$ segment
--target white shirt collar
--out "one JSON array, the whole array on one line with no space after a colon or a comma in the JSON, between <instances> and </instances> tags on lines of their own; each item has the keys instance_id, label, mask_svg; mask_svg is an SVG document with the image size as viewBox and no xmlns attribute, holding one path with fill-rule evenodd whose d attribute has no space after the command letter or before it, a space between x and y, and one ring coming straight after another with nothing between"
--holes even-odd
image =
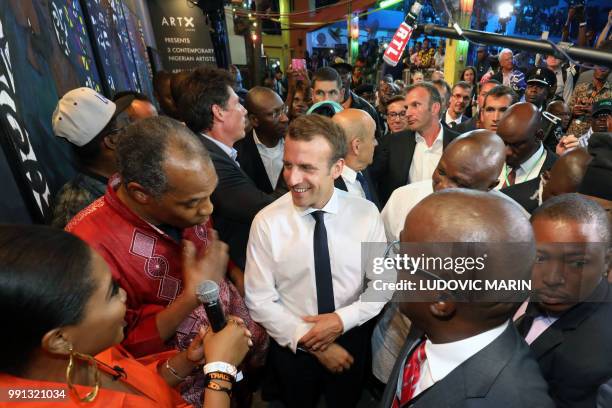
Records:
<instances>
[{"instance_id":1,"label":"white shirt collar","mask_svg":"<svg viewBox=\"0 0 612 408\"><path fill-rule=\"evenodd\" d=\"M283 146L284 140L283 138L280 138L276 146L270 147L267 146L263 143L260 140L257 136L255 129L252 130L255 144L265 149L267 149L272 150L277 149L281 146Z\"/></svg>"},{"instance_id":2,"label":"white shirt collar","mask_svg":"<svg viewBox=\"0 0 612 408\"><path fill-rule=\"evenodd\" d=\"M501 325L485 332L479 334L459 341L439 344L434 344L430 340L426 340L425 351L432 379L436 382L441 380L460 365L498 338L508 326L509 322L508 320Z\"/></svg>"},{"instance_id":3,"label":"white shirt collar","mask_svg":"<svg viewBox=\"0 0 612 408\"><path fill-rule=\"evenodd\" d=\"M343 179L347 180L352 183L356 183L357 172L345 164L342 171L341 176Z\"/></svg>"},{"instance_id":4,"label":"white shirt collar","mask_svg":"<svg viewBox=\"0 0 612 408\"><path fill-rule=\"evenodd\" d=\"M322 211L328 213L337 214L339 207L338 198L338 194L344 193L334 187L331 198L328 201L323 208L319 209L310 207L307 208L295 207L298 212L303 216L308 215L316 211Z\"/></svg>"},{"instance_id":5,"label":"white shirt collar","mask_svg":"<svg viewBox=\"0 0 612 408\"><path fill-rule=\"evenodd\" d=\"M543 144L541 143L540 142L540 146L536 152L528 159L520 165L520 168L526 173L533 169L536 164L541 158L543 154L544 150Z\"/></svg>"},{"instance_id":6,"label":"white shirt collar","mask_svg":"<svg viewBox=\"0 0 612 408\"><path fill-rule=\"evenodd\" d=\"M443 143L443 127L440 122L440 128L437 136L432 145L439 144ZM423 136L418 132L416 132L415 135L416 141L422 143L426 143L426 142Z\"/></svg>"},{"instance_id":7,"label":"white shirt collar","mask_svg":"<svg viewBox=\"0 0 612 408\"><path fill-rule=\"evenodd\" d=\"M449 124L453 122L460 125L462 117L461 114L457 119L453 119L449 114L449 110L447 110L445 116L445 120L446 124Z\"/></svg>"},{"instance_id":8,"label":"white shirt collar","mask_svg":"<svg viewBox=\"0 0 612 408\"><path fill-rule=\"evenodd\" d=\"M203 136L214 143L226 153L232 160L236 161L237 155L237 150L232 147L228 146L212 137L204 133L202 133Z\"/></svg>"}]
</instances>

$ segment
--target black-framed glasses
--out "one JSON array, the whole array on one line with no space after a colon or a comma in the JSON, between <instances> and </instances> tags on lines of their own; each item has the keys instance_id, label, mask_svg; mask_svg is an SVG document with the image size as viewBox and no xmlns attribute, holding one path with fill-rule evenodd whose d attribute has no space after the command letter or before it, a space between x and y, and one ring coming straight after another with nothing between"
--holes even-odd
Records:
<instances>
[{"instance_id":1,"label":"black-framed glasses","mask_svg":"<svg viewBox=\"0 0 612 408\"><path fill-rule=\"evenodd\" d=\"M402 110L404 111L396 112L390 112L386 115L391 119L398 119L402 118L406 116L406 110Z\"/></svg>"}]
</instances>

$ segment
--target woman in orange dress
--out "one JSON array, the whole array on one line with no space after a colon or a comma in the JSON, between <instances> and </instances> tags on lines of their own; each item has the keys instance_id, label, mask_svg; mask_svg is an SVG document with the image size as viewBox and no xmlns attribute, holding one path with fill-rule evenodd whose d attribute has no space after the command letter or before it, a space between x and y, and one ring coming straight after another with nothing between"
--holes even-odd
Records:
<instances>
[{"instance_id":1,"label":"woman in orange dress","mask_svg":"<svg viewBox=\"0 0 612 408\"><path fill-rule=\"evenodd\" d=\"M241 362L249 348L250 334L239 319L230 319L226 328L217 333L201 332L184 352L170 351L138 361L118 345L123 338L125 308L125 293L113 280L105 261L78 238L63 231L37 226L0 226L0 326L4 329L0 345L0 406L63 407L175 407L188 406L174 388L203 361L225 363L231 368ZM211 379L205 394L205 408L229 407L233 378L222 373Z\"/></svg>"}]
</instances>

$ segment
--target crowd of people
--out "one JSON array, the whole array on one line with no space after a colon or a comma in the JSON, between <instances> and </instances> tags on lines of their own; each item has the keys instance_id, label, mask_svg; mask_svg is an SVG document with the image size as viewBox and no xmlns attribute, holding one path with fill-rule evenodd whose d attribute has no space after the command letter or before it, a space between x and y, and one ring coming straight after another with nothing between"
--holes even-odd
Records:
<instances>
[{"instance_id":1,"label":"crowd of people","mask_svg":"<svg viewBox=\"0 0 612 408\"><path fill-rule=\"evenodd\" d=\"M5 332L0 359L1 389L48 389L46 406L154 407L250 407L254 396L290 407L316 407L322 398L328 407L355 407L359 402L382 407L498 406L503 407L612 407L612 238L612 89L609 66L571 67L552 54L524 72L516 67L513 50L503 48L496 57L498 69L492 68L486 49L479 49L476 66L464 68L457 83L447 84L437 55L445 53L425 40L409 53L410 62L420 70L412 74L409 85L386 74L375 84L364 82L357 67L340 60L314 70L288 68L285 88L271 84L243 89L237 67L226 70L207 66L175 74L158 72L154 82L156 101L132 91L118 93L110 100L88 88L75 88L60 99L51 119L55 135L72 147L78 172L55 196L51 226L0 225L0 304ZM485 254L486 264L467 273L435 266L391 267L382 275L373 267L380 258L385 266L402 256L463 259ZM213 280L226 323L215 331L199 291ZM466 283L482 281L528 281L530 288L482 291ZM421 291L391 290L402 282L428 287ZM458 291L431 284L465 282ZM612 40L604 39L597 48L612 53Z\"/></svg>"}]
</instances>

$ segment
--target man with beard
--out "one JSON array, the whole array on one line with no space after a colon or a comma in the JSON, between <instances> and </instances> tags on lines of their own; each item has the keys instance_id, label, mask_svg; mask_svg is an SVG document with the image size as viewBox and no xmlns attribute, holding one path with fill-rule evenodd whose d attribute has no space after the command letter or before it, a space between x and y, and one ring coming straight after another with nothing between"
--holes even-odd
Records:
<instances>
[{"instance_id":1,"label":"man with beard","mask_svg":"<svg viewBox=\"0 0 612 408\"><path fill-rule=\"evenodd\" d=\"M537 259L532 274L533 295L517 312L516 325L530 347L550 388L550 394L558 407L578 408L594 407L599 386L612 378L612 354L609 350L612 339L612 289L604 276L611 270L610 237L610 227L604 210L596 203L577 194L567 194L551 198L535 211L531 219L537 246Z\"/></svg>"},{"instance_id":2,"label":"man with beard","mask_svg":"<svg viewBox=\"0 0 612 408\"><path fill-rule=\"evenodd\" d=\"M371 173L378 186L380 199L384 206L391 193L398 187L414 182L430 179L444 149L458 134L447 128L442 126L440 122L441 99L438 91L432 84L424 82L412 85L408 87L405 99L407 108L406 113L408 125L407 130L402 132L389 134L383 137L375 151L374 161L371 167Z\"/></svg>"},{"instance_id":3,"label":"man with beard","mask_svg":"<svg viewBox=\"0 0 612 408\"><path fill-rule=\"evenodd\" d=\"M588 118L591 113L592 109L594 103L600 100L612 98L612 84L607 80L610 69L603 66L596 66L593 71L593 78L591 82L578 84L574 90L572 97L569 103L569 107L573 118L571 122L567 133L579 137L583 135L588 130L589 126Z\"/></svg>"},{"instance_id":4,"label":"man with beard","mask_svg":"<svg viewBox=\"0 0 612 408\"><path fill-rule=\"evenodd\" d=\"M561 120L561 128L565 136L568 129L570 122L571 116L571 112L568 106L564 101L560 100L556 100L549 103L546 110L550 113L560 118Z\"/></svg>"},{"instance_id":5,"label":"man with beard","mask_svg":"<svg viewBox=\"0 0 612 408\"><path fill-rule=\"evenodd\" d=\"M237 158L241 168L255 183L260 190L270 194L274 191L279 181L283 165L282 160L284 148L284 137L288 124L287 109L279 95L271 89L257 86L251 89L246 95L245 102L249 120L253 128L244 138L236 142L234 146L238 153Z\"/></svg>"}]
</instances>

